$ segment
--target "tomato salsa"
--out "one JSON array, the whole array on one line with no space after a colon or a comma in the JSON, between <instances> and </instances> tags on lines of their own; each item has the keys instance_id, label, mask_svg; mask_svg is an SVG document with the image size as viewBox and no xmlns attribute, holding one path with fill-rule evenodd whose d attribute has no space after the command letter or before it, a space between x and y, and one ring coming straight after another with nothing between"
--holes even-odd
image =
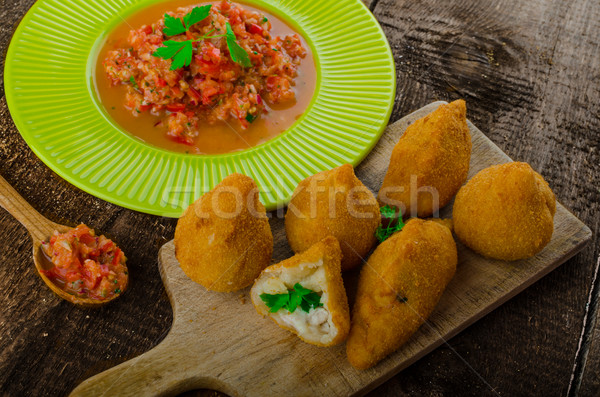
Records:
<instances>
[{"instance_id":1,"label":"tomato salsa","mask_svg":"<svg viewBox=\"0 0 600 397\"><path fill-rule=\"evenodd\" d=\"M259 144L284 131L301 115L312 98L316 77L314 61L306 43L300 36L272 15L257 9L225 1L180 7L165 11L158 20L149 19L157 9L148 14L144 25L131 25L138 20L131 20L126 41L111 35L100 54L99 65L103 76L97 75L97 87L102 101L110 114L130 132L155 145L161 140L148 135L161 135L169 140L171 144L158 146L194 153L221 153L243 149ZM201 7L210 7L205 18L188 25L190 15ZM234 40L239 49L237 58L230 39ZM239 50L246 59L246 63L239 61ZM180 25L182 29L173 29L173 24ZM232 144L224 144L223 140L232 140ZM187 66L180 61L187 57ZM142 121L135 126L131 120ZM140 27L131 31L130 25ZM120 102L115 104L115 93ZM113 91L111 96L106 86ZM170 56L160 56L161 52Z\"/></svg>"},{"instance_id":2,"label":"tomato salsa","mask_svg":"<svg viewBox=\"0 0 600 397\"><path fill-rule=\"evenodd\" d=\"M41 271L58 286L67 292L73 295L99 300L106 300L120 294L126 289L128 282L128 272L125 255L111 240L102 235L98 236L87 226L82 224L64 233L54 232L49 242L42 242L42 249L55 267Z\"/></svg>"}]
</instances>

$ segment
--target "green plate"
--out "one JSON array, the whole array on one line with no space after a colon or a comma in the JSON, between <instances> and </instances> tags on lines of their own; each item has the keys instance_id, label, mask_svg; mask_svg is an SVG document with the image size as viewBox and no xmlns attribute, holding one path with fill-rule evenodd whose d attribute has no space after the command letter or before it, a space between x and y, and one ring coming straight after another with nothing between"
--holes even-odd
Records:
<instances>
[{"instance_id":1,"label":"green plate","mask_svg":"<svg viewBox=\"0 0 600 397\"><path fill-rule=\"evenodd\" d=\"M261 200L269 211L285 205L299 181L317 172L346 163L358 164L377 142L388 121L395 95L395 71L393 58L385 36L374 17L359 0L246 0L242 2L271 12L295 28L307 39L315 56L318 79L314 98L305 114L287 131L266 143L244 151L221 155L193 155L170 152L149 145L123 131L106 114L95 98L92 77L93 65L102 40L123 18L159 1L155 0L38 0L24 18L15 33L7 54L5 70L5 90L10 112L20 133L37 156L61 177L90 194L124 207L161 216L178 217L191 202L234 171L253 177L261 191Z\"/></svg>"}]
</instances>

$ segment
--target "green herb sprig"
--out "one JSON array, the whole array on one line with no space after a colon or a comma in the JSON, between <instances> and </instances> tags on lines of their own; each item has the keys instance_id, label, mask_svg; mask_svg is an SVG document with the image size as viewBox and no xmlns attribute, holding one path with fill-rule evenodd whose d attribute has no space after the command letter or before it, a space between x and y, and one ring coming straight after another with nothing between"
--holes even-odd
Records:
<instances>
[{"instance_id":1,"label":"green herb sprig","mask_svg":"<svg viewBox=\"0 0 600 397\"><path fill-rule=\"evenodd\" d=\"M158 48L152 55L166 60L172 59L170 70L175 70L191 64L193 53L193 43L202 41L206 39L225 37L232 60L244 67L251 67L252 64L246 51L237 43L237 39L228 21L226 24L226 34L216 35L211 35L215 30L214 28L199 38L192 40L179 41L171 40L167 40L163 42L163 47ZM168 14L164 14L165 22L165 29L163 29L163 33L168 36L173 36L185 33L195 24L203 20L208 17L212 4L193 8L191 12L185 15L183 19L173 17Z\"/></svg>"},{"instance_id":2,"label":"green herb sprig","mask_svg":"<svg viewBox=\"0 0 600 397\"><path fill-rule=\"evenodd\" d=\"M283 308L287 309L292 314L299 305L303 311L308 313L311 308L323 307L323 303L321 303L319 294L309 289L303 287L298 283L296 283L293 288L286 293L280 294L270 294L264 293L260 295L260 297L266 305L271 313L274 313Z\"/></svg>"},{"instance_id":3,"label":"green herb sprig","mask_svg":"<svg viewBox=\"0 0 600 397\"><path fill-rule=\"evenodd\" d=\"M405 225L402 220L401 214L397 213L395 208L388 205L380 208L381 217L388 220L385 226L381 225L377 228L375 233L376 237L380 243L384 241L396 232L402 229Z\"/></svg>"},{"instance_id":4,"label":"green herb sprig","mask_svg":"<svg viewBox=\"0 0 600 397\"><path fill-rule=\"evenodd\" d=\"M248 53L237 43L237 39L232 29L232 28L228 21L226 24L226 40L231 57L233 61L245 67L251 67L252 65Z\"/></svg>"},{"instance_id":5,"label":"green herb sprig","mask_svg":"<svg viewBox=\"0 0 600 397\"><path fill-rule=\"evenodd\" d=\"M208 17L211 9L212 5L204 5L206 6L195 7L187 14L183 17L183 21L179 18L172 17L168 14L164 14L165 20L165 28L163 31L163 33L169 36L173 36L184 33L189 30L191 26L203 20Z\"/></svg>"}]
</instances>

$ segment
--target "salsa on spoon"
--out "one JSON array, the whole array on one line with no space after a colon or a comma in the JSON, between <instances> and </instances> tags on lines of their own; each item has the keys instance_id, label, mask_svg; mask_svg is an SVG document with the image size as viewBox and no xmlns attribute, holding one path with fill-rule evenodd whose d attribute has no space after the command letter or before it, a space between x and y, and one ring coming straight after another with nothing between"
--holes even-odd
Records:
<instances>
[{"instance_id":1,"label":"salsa on spoon","mask_svg":"<svg viewBox=\"0 0 600 397\"><path fill-rule=\"evenodd\" d=\"M122 294L128 285L128 274L125 255L111 240L103 236L96 236L93 230L83 224L73 228L55 223L42 216L32 207L0 175L0 205L18 220L30 233L33 244L33 260L39 274L46 284L60 297L74 304L86 307L96 307L108 303Z\"/></svg>"}]
</instances>

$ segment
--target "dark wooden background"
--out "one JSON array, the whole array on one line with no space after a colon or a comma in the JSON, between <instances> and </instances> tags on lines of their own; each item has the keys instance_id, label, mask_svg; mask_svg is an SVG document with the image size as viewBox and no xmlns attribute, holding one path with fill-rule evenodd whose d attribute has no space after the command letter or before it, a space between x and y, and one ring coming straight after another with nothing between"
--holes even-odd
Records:
<instances>
[{"instance_id":1,"label":"dark wooden background","mask_svg":"<svg viewBox=\"0 0 600 397\"><path fill-rule=\"evenodd\" d=\"M488 395L591 396L600 394L600 324L597 320L600 292L598 239L600 210L600 1L579 0L412 0L374 0L366 2L384 29L393 51L397 70L397 95L390 123L433 100L467 99L469 118L513 159L528 162L545 177L559 200L593 230L593 240L583 252L443 346L376 389L371 395L396 396ZM0 172L35 208L52 220L73 225L82 222L113 237L129 255L131 287L121 299L97 311L81 310L55 297L36 275L31 256L31 243L26 230L4 211L0 212L0 395L64 395L86 378L152 348L166 336L173 314L156 268L158 247L172 238L176 221L127 210L90 196L62 180L37 159L18 134L7 108L2 80L0 84ZM3 70L6 49L16 25L35 0L0 0L0 66ZM214 395L205 391L188 394Z\"/></svg>"}]
</instances>

